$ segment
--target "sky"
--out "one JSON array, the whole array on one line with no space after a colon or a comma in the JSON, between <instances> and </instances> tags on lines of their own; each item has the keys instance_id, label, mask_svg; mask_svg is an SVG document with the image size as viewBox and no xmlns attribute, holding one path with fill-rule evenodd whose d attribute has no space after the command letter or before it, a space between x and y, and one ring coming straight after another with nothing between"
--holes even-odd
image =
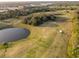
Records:
<instances>
[{"instance_id":1,"label":"sky","mask_svg":"<svg viewBox=\"0 0 79 59\"><path fill-rule=\"evenodd\" d=\"M10 2L21 1L79 1L77 0L0 0L0 2Z\"/></svg>"}]
</instances>

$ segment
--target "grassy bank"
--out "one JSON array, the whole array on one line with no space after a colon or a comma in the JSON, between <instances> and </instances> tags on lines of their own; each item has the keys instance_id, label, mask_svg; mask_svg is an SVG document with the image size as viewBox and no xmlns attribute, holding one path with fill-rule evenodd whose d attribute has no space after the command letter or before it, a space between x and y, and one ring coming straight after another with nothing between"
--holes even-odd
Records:
<instances>
[{"instance_id":1,"label":"grassy bank","mask_svg":"<svg viewBox=\"0 0 79 59\"><path fill-rule=\"evenodd\" d=\"M73 17L72 21L72 25L73 27L71 39L69 40L68 51L68 57L79 57L79 52L78 49L79 51L79 47L78 44L79 46L78 40L79 42L79 24L78 13L76 12L74 12L72 17Z\"/></svg>"}]
</instances>

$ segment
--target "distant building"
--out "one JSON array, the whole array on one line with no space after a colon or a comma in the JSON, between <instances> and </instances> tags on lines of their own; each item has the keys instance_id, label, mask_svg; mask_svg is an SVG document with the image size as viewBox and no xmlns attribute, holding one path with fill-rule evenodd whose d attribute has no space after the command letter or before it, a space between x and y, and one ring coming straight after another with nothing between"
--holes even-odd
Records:
<instances>
[{"instance_id":1,"label":"distant building","mask_svg":"<svg viewBox=\"0 0 79 59\"><path fill-rule=\"evenodd\" d=\"M11 10L15 10L19 8L17 7L9 7L6 9Z\"/></svg>"},{"instance_id":2,"label":"distant building","mask_svg":"<svg viewBox=\"0 0 79 59\"><path fill-rule=\"evenodd\" d=\"M0 10L0 13L4 13L8 11L9 10Z\"/></svg>"},{"instance_id":3,"label":"distant building","mask_svg":"<svg viewBox=\"0 0 79 59\"><path fill-rule=\"evenodd\" d=\"M18 9L23 9L25 7L23 6L18 6Z\"/></svg>"}]
</instances>

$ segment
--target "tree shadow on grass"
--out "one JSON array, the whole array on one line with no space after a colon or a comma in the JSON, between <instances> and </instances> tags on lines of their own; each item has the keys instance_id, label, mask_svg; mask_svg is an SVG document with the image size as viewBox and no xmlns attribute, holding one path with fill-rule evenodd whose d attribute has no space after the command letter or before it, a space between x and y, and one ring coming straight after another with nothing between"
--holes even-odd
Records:
<instances>
[{"instance_id":1,"label":"tree shadow on grass","mask_svg":"<svg viewBox=\"0 0 79 59\"><path fill-rule=\"evenodd\" d=\"M55 27L59 26L60 23L63 23L67 21L69 19L66 17L57 17L54 21L50 20L52 21L43 22L45 23L39 25L39 27Z\"/></svg>"}]
</instances>

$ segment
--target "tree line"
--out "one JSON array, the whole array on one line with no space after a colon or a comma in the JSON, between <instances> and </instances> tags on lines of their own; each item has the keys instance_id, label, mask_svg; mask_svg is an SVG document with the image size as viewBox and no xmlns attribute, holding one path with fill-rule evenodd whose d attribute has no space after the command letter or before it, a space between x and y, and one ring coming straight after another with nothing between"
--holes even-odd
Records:
<instances>
[{"instance_id":1,"label":"tree line","mask_svg":"<svg viewBox=\"0 0 79 59\"><path fill-rule=\"evenodd\" d=\"M66 10L68 8L64 8L62 9L62 7L57 8L59 7L55 8L53 8L53 5L51 9L50 6L47 6L45 7L25 7L21 10L16 10L18 9L12 10L8 10L7 12L1 13L0 14L0 20L4 20L10 18L15 18L19 16L26 16L33 13L42 12L54 11L58 10ZM70 9L72 9L71 7Z\"/></svg>"},{"instance_id":2,"label":"tree line","mask_svg":"<svg viewBox=\"0 0 79 59\"><path fill-rule=\"evenodd\" d=\"M34 13L29 15L24 19L24 23L27 24L37 26L44 23L44 22L51 21L55 21L56 17L57 16L53 15L50 11L50 13L46 12L41 12L39 13Z\"/></svg>"}]
</instances>

